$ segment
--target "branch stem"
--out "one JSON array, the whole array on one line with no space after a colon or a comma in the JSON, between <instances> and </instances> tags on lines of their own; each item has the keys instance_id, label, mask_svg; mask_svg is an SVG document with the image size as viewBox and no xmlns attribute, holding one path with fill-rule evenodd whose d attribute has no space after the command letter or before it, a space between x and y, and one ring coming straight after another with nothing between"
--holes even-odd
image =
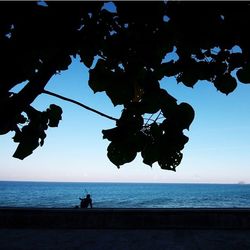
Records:
<instances>
[{"instance_id":1,"label":"branch stem","mask_svg":"<svg viewBox=\"0 0 250 250\"><path fill-rule=\"evenodd\" d=\"M82 107L83 108L95 113L99 115L107 118L111 120L118 121L118 119L105 114L90 107L79 102L66 97L60 95L46 90L43 90L43 93L49 95L56 97L65 101L67 101L75 104Z\"/></svg>"}]
</instances>

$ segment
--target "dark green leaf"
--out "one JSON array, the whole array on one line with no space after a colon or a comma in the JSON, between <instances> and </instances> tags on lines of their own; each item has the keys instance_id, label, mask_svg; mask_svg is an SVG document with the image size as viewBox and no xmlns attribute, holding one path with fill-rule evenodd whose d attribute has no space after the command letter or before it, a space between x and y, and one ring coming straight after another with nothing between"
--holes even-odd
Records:
<instances>
[{"instance_id":1,"label":"dark green leaf","mask_svg":"<svg viewBox=\"0 0 250 250\"><path fill-rule=\"evenodd\" d=\"M13 156L14 157L23 160L23 159L31 154L32 154L33 150L37 148L39 145L39 137L37 134L38 130L31 125L33 124L30 124L23 127L21 132L16 133L16 136L14 136L13 140L19 142L19 144Z\"/></svg>"},{"instance_id":2,"label":"dark green leaf","mask_svg":"<svg viewBox=\"0 0 250 250\"><path fill-rule=\"evenodd\" d=\"M145 146L141 152L141 155L143 159L143 163L148 165L152 167L152 164L156 162L158 160L159 156L159 149L156 143L152 143L145 145Z\"/></svg>"},{"instance_id":3,"label":"dark green leaf","mask_svg":"<svg viewBox=\"0 0 250 250\"><path fill-rule=\"evenodd\" d=\"M172 61L169 62L165 63L162 63L156 71L155 74L157 75L157 79L160 80L165 76L169 77L173 76L177 74L179 70L178 67L179 66Z\"/></svg>"},{"instance_id":4,"label":"dark green leaf","mask_svg":"<svg viewBox=\"0 0 250 250\"><path fill-rule=\"evenodd\" d=\"M242 53L235 53L231 54L228 61L229 65L230 71L235 70L233 69L237 68L241 67L244 63L244 57Z\"/></svg>"},{"instance_id":5,"label":"dark green leaf","mask_svg":"<svg viewBox=\"0 0 250 250\"><path fill-rule=\"evenodd\" d=\"M159 111L161 107L161 104L159 96L160 96L160 92L158 91L150 91L152 92L145 93L142 99L141 104L141 110L143 110L143 113L148 113L153 114Z\"/></svg>"},{"instance_id":6,"label":"dark green leaf","mask_svg":"<svg viewBox=\"0 0 250 250\"><path fill-rule=\"evenodd\" d=\"M193 88L193 87L199 79L198 80L198 76L191 72L186 72L185 70L185 72L178 76L177 79L178 82L182 82L185 86Z\"/></svg>"},{"instance_id":7,"label":"dark green leaf","mask_svg":"<svg viewBox=\"0 0 250 250\"><path fill-rule=\"evenodd\" d=\"M95 54L95 52L90 50L92 50L92 48L86 48L86 50L85 52L85 48L82 48L80 52L80 56L81 60L85 65L86 67L90 68L92 66Z\"/></svg>"},{"instance_id":8,"label":"dark green leaf","mask_svg":"<svg viewBox=\"0 0 250 250\"><path fill-rule=\"evenodd\" d=\"M56 70L67 70L69 65L71 64L71 59L69 55L59 54L61 55L57 55L54 60L54 65L55 63Z\"/></svg>"},{"instance_id":9,"label":"dark green leaf","mask_svg":"<svg viewBox=\"0 0 250 250\"><path fill-rule=\"evenodd\" d=\"M122 165L126 163L130 162L134 160L137 154L136 148L134 146L123 142L119 142L115 143L116 142L111 142L108 147L107 151L108 151L107 155L111 162L117 166L118 168Z\"/></svg>"},{"instance_id":10,"label":"dark green leaf","mask_svg":"<svg viewBox=\"0 0 250 250\"><path fill-rule=\"evenodd\" d=\"M236 74L239 81L243 83L249 84L250 82L250 66L246 66L248 67L245 67L241 69L238 70Z\"/></svg>"},{"instance_id":11,"label":"dark green leaf","mask_svg":"<svg viewBox=\"0 0 250 250\"><path fill-rule=\"evenodd\" d=\"M0 126L0 135L2 135L8 133L10 130L11 132L12 126L12 125L11 121L2 119L5 121L1 121Z\"/></svg>"},{"instance_id":12,"label":"dark green leaf","mask_svg":"<svg viewBox=\"0 0 250 250\"><path fill-rule=\"evenodd\" d=\"M221 92L227 95L232 92L234 91L237 86L237 82L234 77L233 77L229 74L223 74L225 75L220 75L215 78L214 82L214 86Z\"/></svg>"},{"instance_id":13,"label":"dark green leaf","mask_svg":"<svg viewBox=\"0 0 250 250\"><path fill-rule=\"evenodd\" d=\"M178 105L177 114L178 123L181 129L188 129L189 131L189 128L195 116L195 113L192 107L192 106L187 103L182 103Z\"/></svg>"},{"instance_id":14,"label":"dark green leaf","mask_svg":"<svg viewBox=\"0 0 250 250\"><path fill-rule=\"evenodd\" d=\"M22 138L22 134L20 130L18 129L16 129L15 134L12 139L13 139L14 142L21 142Z\"/></svg>"},{"instance_id":15,"label":"dark green leaf","mask_svg":"<svg viewBox=\"0 0 250 250\"><path fill-rule=\"evenodd\" d=\"M106 91L109 84L111 78L113 74L113 72L110 72L107 66L105 61L101 59L99 59L96 64L95 68L90 70L89 71L89 84L90 88L95 92L93 93L99 92Z\"/></svg>"},{"instance_id":16,"label":"dark green leaf","mask_svg":"<svg viewBox=\"0 0 250 250\"><path fill-rule=\"evenodd\" d=\"M51 104L49 108L46 110L48 115L49 123L48 125L51 127L58 127L59 122L62 118L62 109L58 106L54 104Z\"/></svg>"},{"instance_id":17,"label":"dark green leaf","mask_svg":"<svg viewBox=\"0 0 250 250\"><path fill-rule=\"evenodd\" d=\"M117 77L110 79L108 88L107 88L106 92L109 97L111 100L114 106L119 105L123 105L128 103L133 99L134 95L134 90L132 86L131 86L129 82L124 82L124 79L122 79L122 76L117 76Z\"/></svg>"},{"instance_id":18,"label":"dark green leaf","mask_svg":"<svg viewBox=\"0 0 250 250\"><path fill-rule=\"evenodd\" d=\"M168 92L162 89L161 89L160 93L159 98L161 109L162 112L165 117L171 116L176 111L177 105L177 100L169 94L168 93Z\"/></svg>"},{"instance_id":19,"label":"dark green leaf","mask_svg":"<svg viewBox=\"0 0 250 250\"><path fill-rule=\"evenodd\" d=\"M154 140L157 140L160 136L161 138L162 132L162 131L159 125L155 122L153 122L150 126L149 131L150 129L150 136L154 138Z\"/></svg>"},{"instance_id":20,"label":"dark green leaf","mask_svg":"<svg viewBox=\"0 0 250 250\"><path fill-rule=\"evenodd\" d=\"M120 118L116 123L116 125L122 127L126 127L126 129L131 131L131 133L132 133L141 129L143 125L144 121L141 115L136 112L132 109L125 108L122 113L122 114Z\"/></svg>"},{"instance_id":21,"label":"dark green leaf","mask_svg":"<svg viewBox=\"0 0 250 250\"><path fill-rule=\"evenodd\" d=\"M172 155L167 156L165 159L162 159L158 161L159 165L162 169L174 171L176 171L176 168L181 162L183 155L181 152L176 152Z\"/></svg>"},{"instance_id":22,"label":"dark green leaf","mask_svg":"<svg viewBox=\"0 0 250 250\"><path fill-rule=\"evenodd\" d=\"M14 154L13 155L14 158L18 158L18 159L22 160L33 153L33 149L34 150L39 146L38 139L37 141L34 137L33 139L28 140L24 142L21 142L18 146Z\"/></svg>"},{"instance_id":23,"label":"dark green leaf","mask_svg":"<svg viewBox=\"0 0 250 250\"><path fill-rule=\"evenodd\" d=\"M128 135L127 131L126 130L126 129L119 127L115 127L115 128L104 130L102 130L103 135L103 139L108 139L110 141L120 141L127 137Z\"/></svg>"}]
</instances>

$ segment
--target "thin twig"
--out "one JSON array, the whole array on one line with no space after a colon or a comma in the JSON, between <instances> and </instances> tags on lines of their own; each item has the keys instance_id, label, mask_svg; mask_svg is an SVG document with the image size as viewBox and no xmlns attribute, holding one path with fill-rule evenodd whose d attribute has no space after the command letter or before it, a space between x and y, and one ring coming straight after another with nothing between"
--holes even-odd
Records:
<instances>
[{"instance_id":1,"label":"thin twig","mask_svg":"<svg viewBox=\"0 0 250 250\"><path fill-rule=\"evenodd\" d=\"M156 122L162 113L161 110L155 119L154 122Z\"/></svg>"},{"instance_id":2,"label":"thin twig","mask_svg":"<svg viewBox=\"0 0 250 250\"><path fill-rule=\"evenodd\" d=\"M107 118L111 120L118 121L118 119L105 114L92 108L85 105L79 102L66 97L60 95L46 90L43 90L43 93L49 95L53 96L66 101L73 103L86 109L99 115Z\"/></svg>"},{"instance_id":3,"label":"thin twig","mask_svg":"<svg viewBox=\"0 0 250 250\"><path fill-rule=\"evenodd\" d=\"M153 114L151 114L149 118L145 118L147 119L147 123L146 121L145 126L147 126L150 120L154 120L151 118L155 115Z\"/></svg>"},{"instance_id":4,"label":"thin twig","mask_svg":"<svg viewBox=\"0 0 250 250\"><path fill-rule=\"evenodd\" d=\"M149 121L155 122L154 121L154 119L148 118L144 118L142 119L147 120L145 124L146 126Z\"/></svg>"}]
</instances>

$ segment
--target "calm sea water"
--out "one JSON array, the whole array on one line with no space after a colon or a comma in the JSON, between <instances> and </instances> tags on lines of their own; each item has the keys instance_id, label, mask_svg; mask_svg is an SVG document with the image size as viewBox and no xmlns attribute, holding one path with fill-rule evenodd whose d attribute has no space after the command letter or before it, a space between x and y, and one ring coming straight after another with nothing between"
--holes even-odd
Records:
<instances>
[{"instance_id":1,"label":"calm sea water","mask_svg":"<svg viewBox=\"0 0 250 250\"><path fill-rule=\"evenodd\" d=\"M70 183L36 182L0 182L0 207L23 207L56 208L70 208L79 205L79 197L85 196L86 192L90 193L92 197L94 207L99 208L212 208L216 207L225 208L250 208L250 185L210 184L159 184L103 183Z\"/></svg>"}]
</instances>

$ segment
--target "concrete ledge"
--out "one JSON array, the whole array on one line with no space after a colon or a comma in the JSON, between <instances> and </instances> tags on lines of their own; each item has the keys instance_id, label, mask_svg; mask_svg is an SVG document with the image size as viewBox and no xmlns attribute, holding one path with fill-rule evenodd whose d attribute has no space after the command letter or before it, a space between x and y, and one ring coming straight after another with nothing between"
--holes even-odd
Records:
<instances>
[{"instance_id":1,"label":"concrete ledge","mask_svg":"<svg viewBox=\"0 0 250 250\"><path fill-rule=\"evenodd\" d=\"M32 229L36 228L43 229L250 229L250 209L62 209L17 208L0 208L0 228L27 228Z\"/></svg>"}]
</instances>

